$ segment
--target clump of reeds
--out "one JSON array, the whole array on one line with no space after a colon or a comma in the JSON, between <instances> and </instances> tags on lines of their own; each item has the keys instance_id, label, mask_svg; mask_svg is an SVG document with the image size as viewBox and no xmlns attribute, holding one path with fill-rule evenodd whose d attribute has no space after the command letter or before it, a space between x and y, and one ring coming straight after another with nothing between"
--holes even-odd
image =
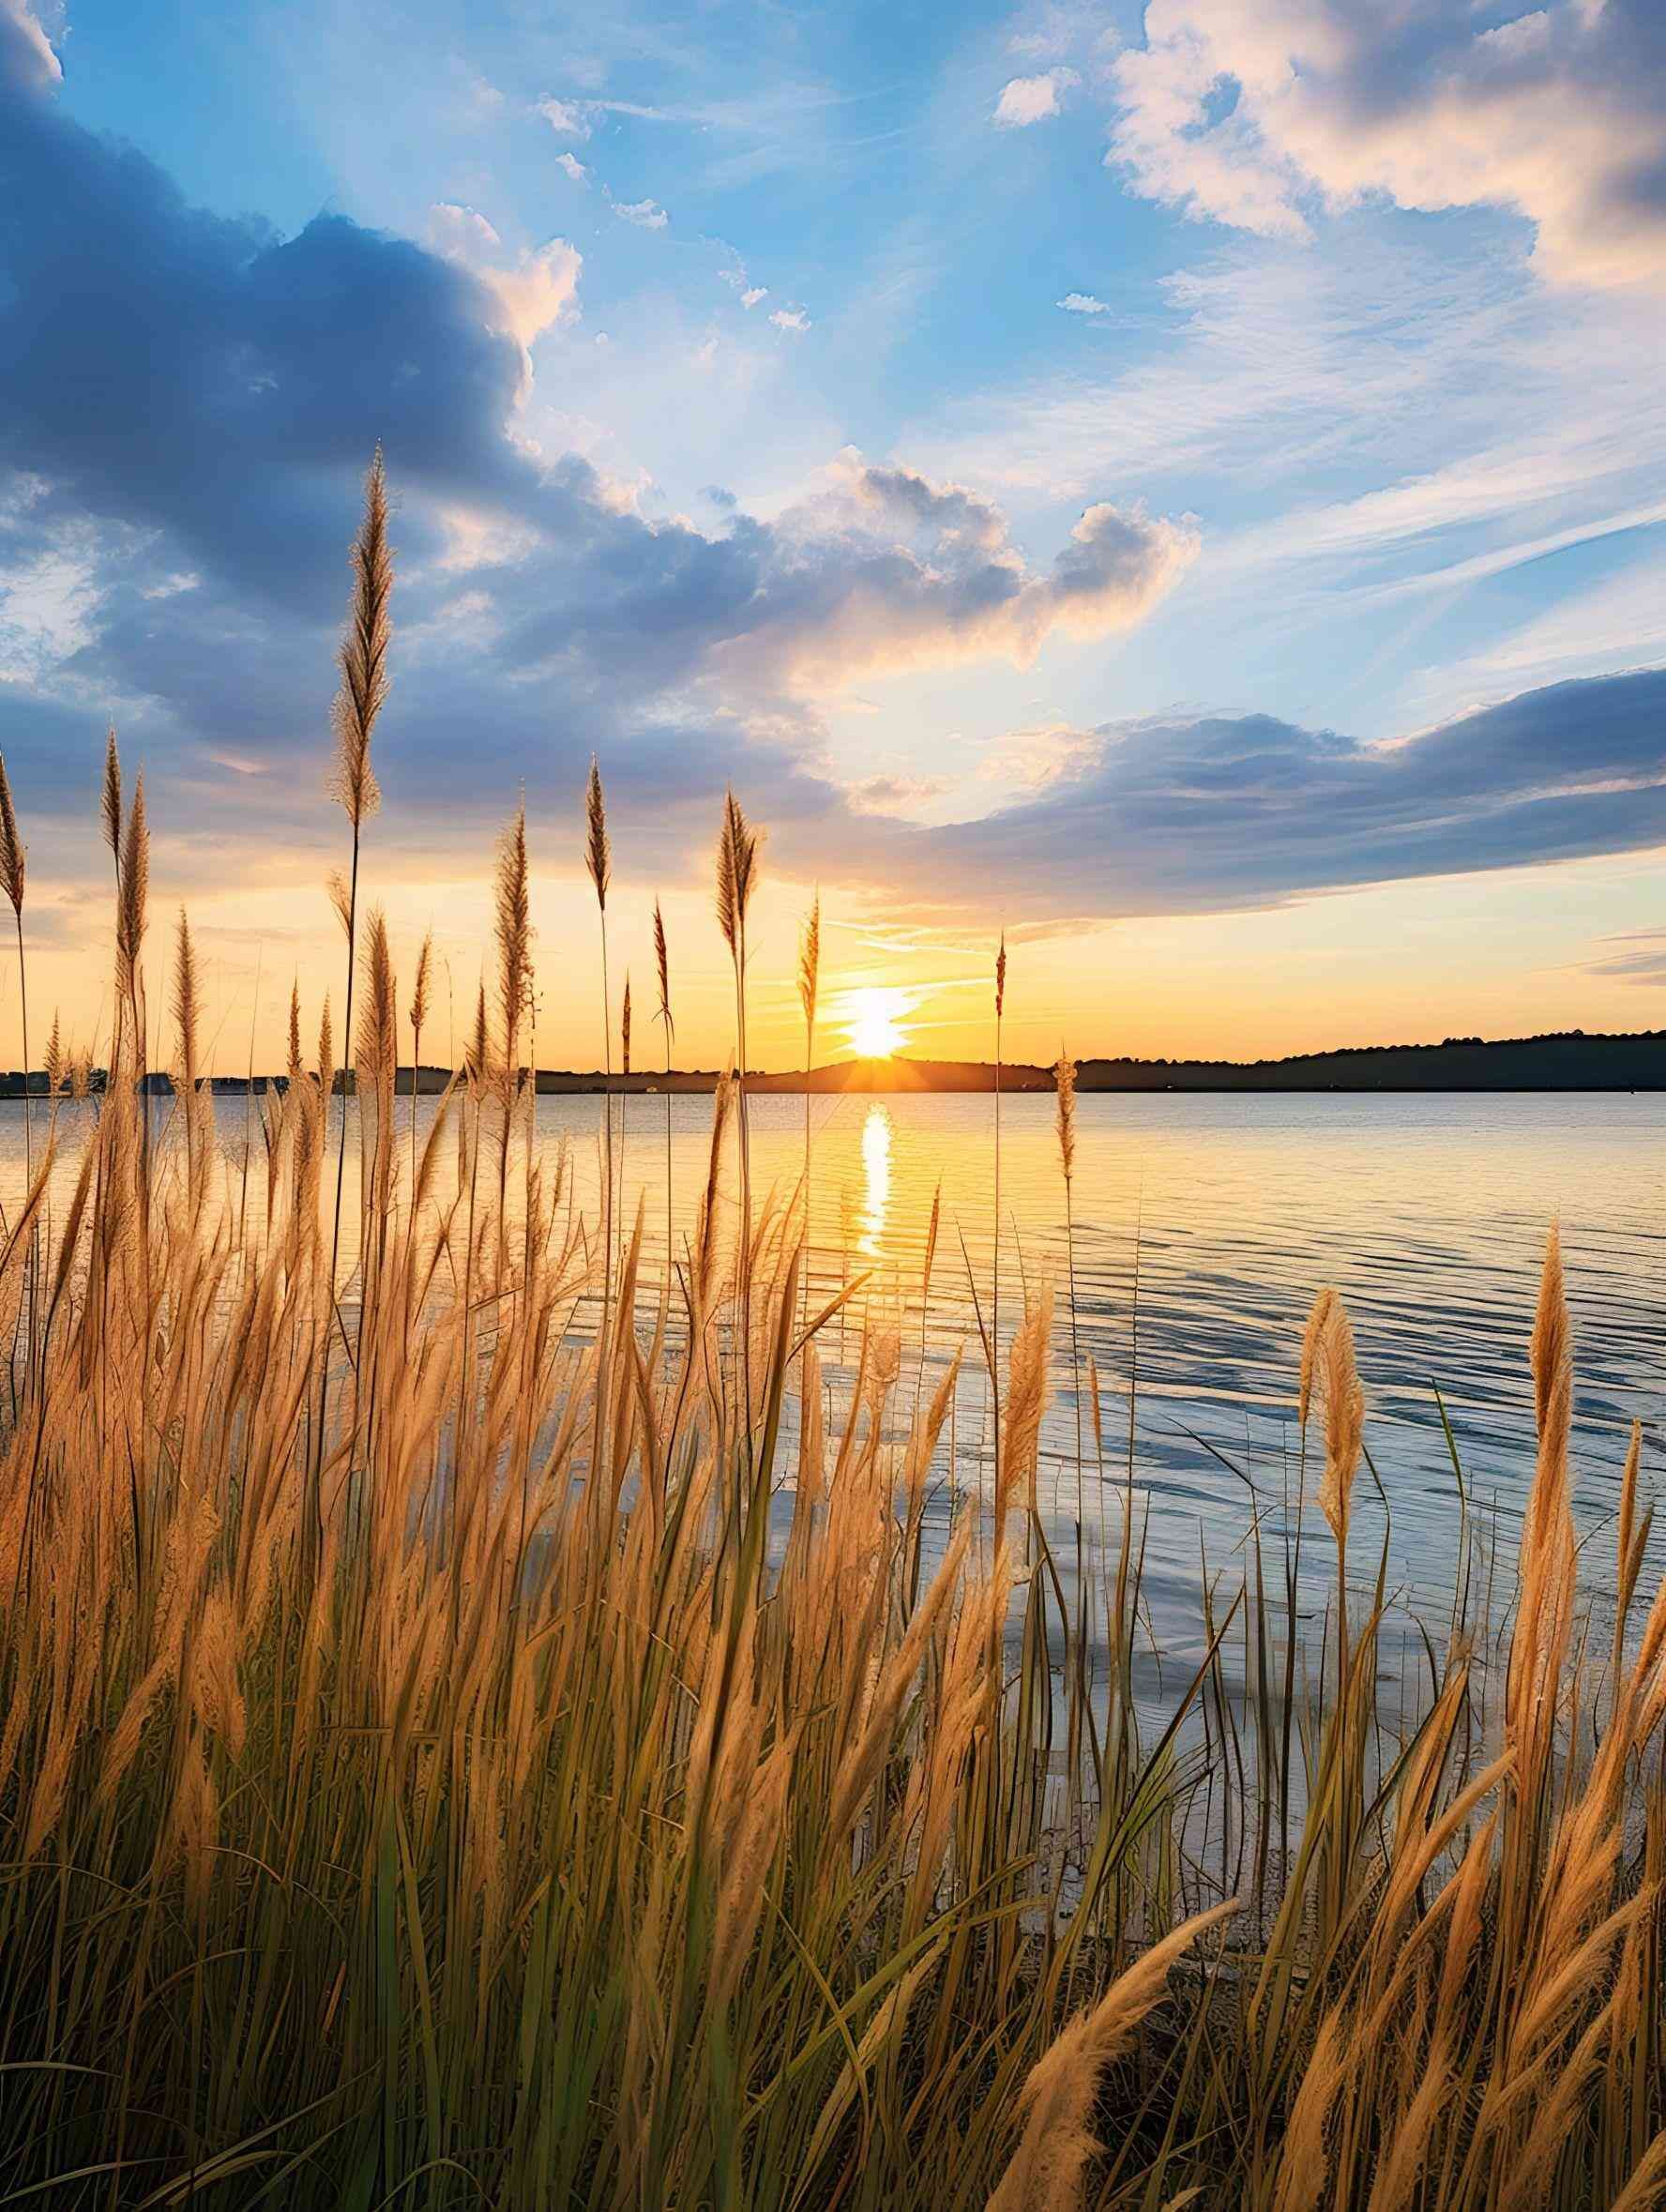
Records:
<instances>
[{"instance_id":1,"label":"clump of reeds","mask_svg":"<svg viewBox=\"0 0 1666 2212\"><path fill-rule=\"evenodd\" d=\"M39 1291L0 1419L0 2175L10 2202L144 2207L757 2207L1429 2212L1656 2204L1666 2178L1659 1994L1666 1871L1666 1592L1642 1602L1649 1517L1635 1447L1620 1487L1615 1623L1600 1674L1579 1644L1571 1514L1572 1353L1558 1244L1550 1244L1531 1355L1540 1453L1525 1525L1501 1736L1490 1741L1475 1697L1486 1626L1460 1614L1411 1714L1381 1701L1384 1565L1369 1601L1345 1577L1366 1412L1346 1312L1325 1293L1292 1368L1302 1430L1323 1415L1319 1502L1338 1552L1338 1595L1294 1716L1280 1707L1269 1651L1303 1638L1298 1583L1269 1598L1255 1532L1238 1591L1204 1590L1203 1655L1148 1737L1128 1684L1144 1599L1129 1534L1099 1596L1114 1661L1102 1687L1081 1663L1092 1577L1059 1578L1039 1486L1053 1337L1047 1282L1034 1276L1003 1378L995 1514L927 1527L959 1371L909 1399L896 1330L859 1325L849 1362L833 1354L843 1297L804 1321L797 1210L767 1202L730 1238L723 1166L742 1076L719 1083L703 1195L639 1335L642 1230L583 1223L528 1140L524 1179L482 1174L481 1110L520 1096L533 957L522 821L499 849L498 993L479 992L464 1066L418 1147L392 1142L400 978L382 914L364 919L350 1025L361 1196L351 1306L323 1232L325 1129L337 1047L326 999L312 1068L292 993L286 1084L266 1094L248 1217L211 1134L196 951L183 917L172 950L177 1138L148 1143L141 1010L148 833L106 783L124 1036L97 1114L58 1115L58 1082L89 1088L54 1029L51 1138L0 1242L0 1318ZM732 803L719 861L744 1044L745 915L756 848ZM610 859L597 779L585 858L605 920ZM1074 1174L1068 1072L1060 1063L1061 1168ZM1227 1811L1200 1838L1195 1809L1213 1791ZM663 929L655 931L660 1012L670 1027Z\"/></svg>"}]
</instances>

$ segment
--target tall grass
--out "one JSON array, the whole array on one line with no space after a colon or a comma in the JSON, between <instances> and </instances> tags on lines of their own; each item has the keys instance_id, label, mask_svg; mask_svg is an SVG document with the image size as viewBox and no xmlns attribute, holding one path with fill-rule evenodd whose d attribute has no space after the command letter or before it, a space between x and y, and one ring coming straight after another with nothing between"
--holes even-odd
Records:
<instances>
[{"instance_id":1,"label":"tall grass","mask_svg":"<svg viewBox=\"0 0 1666 2212\"><path fill-rule=\"evenodd\" d=\"M723 1187L736 1091L744 1091L745 904L755 834L731 802L719 871L735 984L738 1082L724 1081L685 1264L652 1280L640 1220L581 1222L560 1157L534 1144L521 1023L531 1000L526 836L518 815L498 861L499 988L418 1144L395 1140L398 996L386 924L371 909L356 959L351 1121L361 1159L357 1258L339 1285L324 1170L335 1086L327 1008L314 1067L292 1008L289 1081L261 1100L258 1189L235 1204L201 1088L200 1004L189 924L174 938L174 1104L154 1142L141 1088L145 850L142 797L116 814L116 1004L125 1009L102 1097L90 1098L83 1061L0 1244L0 1322L19 1341L15 1401L0 1439L0 2202L116 2207L1361 2207L1365 2212L1666 2204L1666 2072L1661 2068L1661 1880L1666 1873L1666 1593L1645 1595L1647 1533L1633 1448L1617 1528L1618 1619L1606 1642L1583 1634L1569 1507L1572 1343L1552 1237L1532 1344L1539 1450L1500 1716L1478 1704L1478 1616L1462 1574L1411 1718L1382 1696L1383 1564L1350 1571L1351 1501L1367 1433L1348 1316L1333 1294L1317 1305L1291 1384L1334 1554L1337 1595L1317 1644L1251 1533L1241 1588L1208 1590L1202 1661L1148 1732L1134 1698L1142 1556L1130 1501L1094 1573L1057 1574L1037 1494L1038 1439L1054 1362L1046 1285L1033 1279L1002 1376L996 1511L982 1526L963 1497L933 1555L924 1501L946 1467L953 1374L930 1396L903 1384L897 1334L856 1319L846 1366L823 1365L848 1293L806 1323L802 1210L748 1197L736 1235ZM1099 1387L1069 1356L1105 1471ZM592 809L587 848L605 901L605 825Z\"/></svg>"}]
</instances>

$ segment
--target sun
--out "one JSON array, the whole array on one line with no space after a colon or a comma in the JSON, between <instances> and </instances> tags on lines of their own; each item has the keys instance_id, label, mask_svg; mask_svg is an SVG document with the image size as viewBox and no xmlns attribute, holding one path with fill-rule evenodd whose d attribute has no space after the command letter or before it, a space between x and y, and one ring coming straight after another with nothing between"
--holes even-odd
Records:
<instances>
[{"instance_id":1,"label":"sun","mask_svg":"<svg viewBox=\"0 0 1666 2212\"><path fill-rule=\"evenodd\" d=\"M884 987L864 987L852 992L849 995L847 1031L853 1052L860 1058L886 1058L898 1052L905 1040L900 1019L908 1010L905 996L900 990Z\"/></svg>"}]
</instances>

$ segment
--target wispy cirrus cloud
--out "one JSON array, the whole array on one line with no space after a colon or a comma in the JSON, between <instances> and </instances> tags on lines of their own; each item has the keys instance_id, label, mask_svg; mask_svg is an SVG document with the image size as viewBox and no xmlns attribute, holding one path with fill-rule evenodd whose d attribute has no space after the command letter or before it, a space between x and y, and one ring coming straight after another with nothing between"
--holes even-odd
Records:
<instances>
[{"instance_id":1,"label":"wispy cirrus cloud","mask_svg":"<svg viewBox=\"0 0 1666 2212\"><path fill-rule=\"evenodd\" d=\"M1647 930L1619 933L1602 940L1595 957L1585 963L1583 972L1593 977L1643 985L1666 984L1666 930Z\"/></svg>"}]
</instances>

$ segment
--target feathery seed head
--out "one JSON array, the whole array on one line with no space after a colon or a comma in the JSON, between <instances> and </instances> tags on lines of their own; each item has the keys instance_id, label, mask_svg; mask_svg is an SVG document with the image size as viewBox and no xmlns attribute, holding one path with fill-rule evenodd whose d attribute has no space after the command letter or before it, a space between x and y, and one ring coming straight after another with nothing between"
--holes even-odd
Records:
<instances>
[{"instance_id":1,"label":"feathery seed head","mask_svg":"<svg viewBox=\"0 0 1666 2212\"><path fill-rule=\"evenodd\" d=\"M629 976L627 970L624 987L621 1024L622 1058L622 1073L628 1077L630 1072L631 1001Z\"/></svg>"},{"instance_id":2,"label":"feathery seed head","mask_svg":"<svg viewBox=\"0 0 1666 2212\"><path fill-rule=\"evenodd\" d=\"M495 928L499 955L499 993L507 1060L511 1077L518 1071L521 1022L531 998L532 977L529 878L523 800L500 841L495 885Z\"/></svg>"},{"instance_id":3,"label":"feathery seed head","mask_svg":"<svg viewBox=\"0 0 1666 2212\"><path fill-rule=\"evenodd\" d=\"M0 755L0 884L17 915L21 915L23 901L26 869L26 850L21 839L4 758Z\"/></svg>"},{"instance_id":4,"label":"feathery seed head","mask_svg":"<svg viewBox=\"0 0 1666 2212\"><path fill-rule=\"evenodd\" d=\"M123 987L130 989L136 975L147 921L149 841L144 801L143 770L135 781L132 804L126 820L121 865L117 925L118 961Z\"/></svg>"},{"instance_id":5,"label":"feathery seed head","mask_svg":"<svg viewBox=\"0 0 1666 2212\"><path fill-rule=\"evenodd\" d=\"M416 970L410 1010L410 1020L414 1032L419 1035L426 1023L429 1010L432 975L432 930L425 936L419 953Z\"/></svg>"},{"instance_id":6,"label":"feathery seed head","mask_svg":"<svg viewBox=\"0 0 1666 2212\"><path fill-rule=\"evenodd\" d=\"M122 836L122 789L120 765L115 729L112 724L107 732L107 746L101 796L101 826L104 838L119 866Z\"/></svg>"},{"instance_id":7,"label":"feathery seed head","mask_svg":"<svg viewBox=\"0 0 1666 2212\"><path fill-rule=\"evenodd\" d=\"M1007 958L1003 931L1000 941L995 966L995 1013L998 1022L1003 1016Z\"/></svg>"},{"instance_id":8,"label":"feathery seed head","mask_svg":"<svg viewBox=\"0 0 1666 2212\"><path fill-rule=\"evenodd\" d=\"M611 878L611 846L606 825L605 799L597 759L592 755L586 795L586 868L596 890L599 910L605 915L606 897Z\"/></svg>"},{"instance_id":9,"label":"feathery seed head","mask_svg":"<svg viewBox=\"0 0 1666 2212\"><path fill-rule=\"evenodd\" d=\"M1075 1110L1077 1069L1075 1062L1062 1050L1054 1070L1057 1103L1056 1125L1063 1174L1068 1184L1072 1179L1075 1155Z\"/></svg>"},{"instance_id":10,"label":"feathery seed head","mask_svg":"<svg viewBox=\"0 0 1666 2212\"><path fill-rule=\"evenodd\" d=\"M1317 1294L1305 1329L1300 1360L1298 1401L1298 1425L1305 1431L1309 1419L1313 1384L1320 1348L1337 1294L1331 1286L1325 1286Z\"/></svg>"},{"instance_id":11,"label":"feathery seed head","mask_svg":"<svg viewBox=\"0 0 1666 2212\"><path fill-rule=\"evenodd\" d=\"M356 1042L358 1068L373 1082L392 1078L397 1050L397 1013L395 985L386 919L379 905L371 911L361 960L364 983L364 998Z\"/></svg>"},{"instance_id":12,"label":"feathery seed head","mask_svg":"<svg viewBox=\"0 0 1666 2212\"><path fill-rule=\"evenodd\" d=\"M759 833L750 826L732 790L727 793L719 843L717 872L717 911L724 938L734 957L738 960L750 896L755 886Z\"/></svg>"},{"instance_id":13,"label":"feathery seed head","mask_svg":"<svg viewBox=\"0 0 1666 2212\"><path fill-rule=\"evenodd\" d=\"M333 711L337 748L330 787L356 831L380 804L380 793L371 764L371 739L375 722L389 692L386 659L390 632L389 611L393 580L392 557L386 536L387 513L385 470L379 445L366 477L363 518L352 550L353 588L346 629L338 658L342 682Z\"/></svg>"},{"instance_id":14,"label":"feathery seed head","mask_svg":"<svg viewBox=\"0 0 1666 2212\"><path fill-rule=\"evenodd\" d=\"M1536 1390L1537 1431L1542 1439L1562 1378L1571 1363L1571 1336L1558 1228L1553 1224L1548 1235L1534 1328L1530 1345L1530 1359Z\"/></svg>"},{"instance_id":15,"label":"feathery seed head","mask_svg":"<svg viewBox=\"0 0 1666 2212\"><path fill-rule=\"evenodd\" d=\"M821 932L819 891L815 897L802 933L798 977L798 990L808 1035L812 1039L815 1026L819 984L820 938Z\"/></svg>"},{"instance_id":16,"label":"feathery seed head","mask_svg":"<svg viewBox=\"0 0 1666 2212\"><path fill-rule=\"evenodd\" d=\"M181 906L177 924L173 1008L178 1040L179 1064L187 1084L195 1086L199 1067L200 1017L200 989L194 947L185 909Z\"/></svg>"},{"instance_id":17,"label":"feathery seed head","mask_svg":"<svg viewBox=\"0 0 1666 2212\"><path fill-rule=\"evenodd\" d=\"M1317 1332L1310 1320L1309 1334L1312 1345L1304 1344L1303 1405L1304 1419L1316 1384L1324 1403L1325 1464L1319 1493L1320 1506L1339 1545L1346 1542L1352 1490L1362 1452L1365 1400L1357 1371L1351 1322L1340 1297L1333 1292L1316 1302Z\"/></svg>"},{"instance_id":18,"label":"feathery seed head","mask_svg":"<svg viewBox=\"0 0 1666 2212\"><path fill-rule=\"evenodd\" d=\"M484 982L478 986L473 1035L464 1048L465 1072L469 1080L477 1084L483 1081L489 1069L491 1060L490 1035Z\"/></svg>"},{"instance_id":19,"label":"feathery seed head","mask_svg":"<svg viewBox=\"0 0 1666 2212\"><path fill-rule=\"evenodd\" d=\"M653 920L655 953L659 1001L659 1017L666 1025L668 1037L675 1031L669 1002L669 977L667 942L659 898L655 902Z\"/></svg>"}]
</instances>

